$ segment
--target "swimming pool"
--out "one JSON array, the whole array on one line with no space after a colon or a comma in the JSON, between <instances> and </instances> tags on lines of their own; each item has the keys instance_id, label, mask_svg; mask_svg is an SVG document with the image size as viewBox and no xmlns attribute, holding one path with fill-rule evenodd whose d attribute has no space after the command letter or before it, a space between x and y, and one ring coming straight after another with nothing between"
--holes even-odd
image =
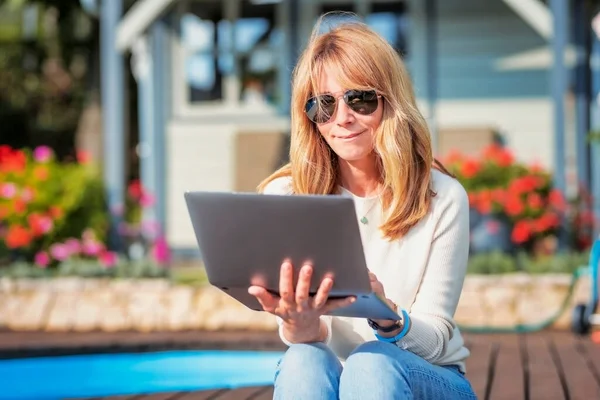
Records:
<instances>
[{"instance_id":1,"label":"swimming pool","mask_svg":"<svg viewBox=\"0 0 600 400\"><path fill-rule=\"evenodd\" d=\"M20 400L29 399L43 400L70 397L86 397L171 391L180 391L267 385L272 384L277 361L282 356L283 352L251 351L210 351L171 351L147 353L130 353L66 356L0 360L0 399Z\"/></svg>"}]
</instances>

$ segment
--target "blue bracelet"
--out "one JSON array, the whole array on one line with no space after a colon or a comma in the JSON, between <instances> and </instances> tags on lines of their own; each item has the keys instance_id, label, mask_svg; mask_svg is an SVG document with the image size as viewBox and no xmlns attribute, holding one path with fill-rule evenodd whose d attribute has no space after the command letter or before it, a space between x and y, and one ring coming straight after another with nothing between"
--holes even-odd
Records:
<instances>
[{"instance_id":1,"label":"blue bracelet","mask_svg":"<svg viewBox=\"0 0 600 400\"><path fill-rule=\"evenodd\" d=\"M402 308L403 327L402 331L396 335L392 337L386 337L380 336L375 330L375 335L378 340L390 343L396 343L404 337L407 333L410 327L410 318L407 312Z\"/></svg>"}]
</instances>

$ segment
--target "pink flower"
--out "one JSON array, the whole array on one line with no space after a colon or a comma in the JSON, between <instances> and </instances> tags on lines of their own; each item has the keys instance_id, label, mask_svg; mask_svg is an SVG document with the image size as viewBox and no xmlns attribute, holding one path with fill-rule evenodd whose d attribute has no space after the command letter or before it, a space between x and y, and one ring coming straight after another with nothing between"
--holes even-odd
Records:
<instances>
[{"instance_id":1,"label":"pink flower","mask_svg":"<svg viewBox=\"0 0 600 400\"><path fill-rule=\"evenodd\" d=\"M68 249L69 253L72 255L79 254L81 250L81 246L78 240L74 238L71 238L65 241L65 245Z\"/></svg>"},{"instance_id":2,"label":"pink flower","mask_svg":"<svg viewBox=\"0 0 600 400\"><path fill-rule=\"evenodd\" d=\"M152 206L154 203L154 197L150 194L143 192L140 198L139 202L140 206L146 208Z\"/></svg>"},{"instance_id":3,"label":"pink flower","mask_svg":"<svg viewBox=\"0 0 600 400\"><path fill-rule=\"evenodd\" d=\"M41 251L35 254L34 260L35 264L41 268L46 268L50 262L50 258L47 252L43 251Z\"/></svg>"},{"instance_id":4,"label":"pink flower","mask_svg":"<svg viewBox=\"0 0 600 400\"><path fill-rule=\"evenodd\" d=\"M0 186L0 195L4 198L8 199L13 198L16 194L17 190L16 186L12 183L5 183Z\"/></svg>"},{"instance_id":5,"label":"pink flower","mask_svg":"<svg viewBox=\"0 0 600 400\"><path fill-rule=\"evenodd\" d=\"M109 251L105 251L100 254L99 259L100 263L104 265L105 267L110 268L114 267L116 264L118 260L117 254L114 252Z\"/></svg>"},{"instance_id":6,"label":"pink flower","mask_svg":"<svg viewBox=\"0 0 600 400\"><path fill-rule=\"evenodd\" d=\"M84 240L84 241L81 247L81 250L84 255L90 256L92 257L99 256L102 251L104 247L101 243L94 240Z\"/></svg>"},{"instance_id":7,"label":"pink flower","mask_svg":"<svg viewBox=\"0 0 600 400\"><path fill-rule=\"evenodd\" d=\"M167 264L170 260L170 250L167 242L164 236L160 236L156 241L152 250L152 255L155 261L160 264Z\"/></svg>"},{"instance_id":8,"label":"pink flower","mask_svg":"<svg viewBox=\"0 0 600 400\"><path fill-rule=\"evenodd\" d=\"M157 236L159 234L160 230L160 224L156 221L150 221L146 220L148 221L143 221L140 228L143 235L148 238L153 238Z\"/></svg>"},{"instance_id":9,"label":"pink flower","mask_svg":"<svg viewBox=\"0 0 600 400\"><path fill-rule=\"evenodd\" d=\"M69 249L66 245L59 243L55 244L50 247L50 253L53 258L59 261L63 261L69 258L71 254L70 255Z\"/></svg>"},{"instance_id":10,"label":"pink flower","mask_svg":"<svg viewBox=\"0 0 600 400\"><path fill-rule=\"evenodd\" d=\"M53 156L53 152L52 149L47 146L39 146L34 149L33 156L36 162L44 163L50 161Z\"/></svg>"}]
</instances>

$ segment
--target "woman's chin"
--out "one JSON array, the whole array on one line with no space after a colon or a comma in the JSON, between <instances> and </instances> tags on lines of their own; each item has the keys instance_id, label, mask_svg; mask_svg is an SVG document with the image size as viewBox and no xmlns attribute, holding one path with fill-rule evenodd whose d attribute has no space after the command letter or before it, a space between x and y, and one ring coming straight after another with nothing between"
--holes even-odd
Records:
<instances>
[{"instance_id":1,"label":"woman's chin","mask_svg":"<svg viewBox=\"0 0 600 400\"><path fill-rule=\"evenodd\" d=\"M366 149L339 149L338 150L334 149L335 152L340 159L344 161L353 163L362 161L367 159L374 158L373 155L372 149Z\"/></svg>"}]
</instances>

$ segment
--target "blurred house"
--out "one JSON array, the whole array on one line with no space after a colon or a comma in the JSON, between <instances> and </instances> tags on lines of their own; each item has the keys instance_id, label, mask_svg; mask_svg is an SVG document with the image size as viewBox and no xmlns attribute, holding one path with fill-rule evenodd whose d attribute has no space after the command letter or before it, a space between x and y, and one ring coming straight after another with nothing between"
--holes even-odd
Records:
<instances>
[{"instance_id":1,"label":"blurred house","mask_svg":"<svg viewBox=\"0 0 600 400\"><path fill-rule=\"evenodd\" d=\"M138 0L116 23L115 42L119 52L132 54L134 71L139 86L140 150L143 183L156 193L155 216L165 225L168 241L175 250L195 250L196 243L183 199L185 190L253 191L258 183L284 161L289 131L289 86L291 71L298 53L304 46L316 19L324 12L337 10L352 11L360 15L395 47L408 63L422 110L431 123L438 155L456 148L472 154L499 137L523 160L555 169L555 100L552 95L552 18L546 2L535 0L409 0L405 1L391 0ZM565 95L565 144L557 150L565 152L567 163L559 169L575 170L577 144L581 145L581 127L577 127L573 95ZM569 47L565 65L573 71L573 51Z\"/></svg>"}]
</instances>

